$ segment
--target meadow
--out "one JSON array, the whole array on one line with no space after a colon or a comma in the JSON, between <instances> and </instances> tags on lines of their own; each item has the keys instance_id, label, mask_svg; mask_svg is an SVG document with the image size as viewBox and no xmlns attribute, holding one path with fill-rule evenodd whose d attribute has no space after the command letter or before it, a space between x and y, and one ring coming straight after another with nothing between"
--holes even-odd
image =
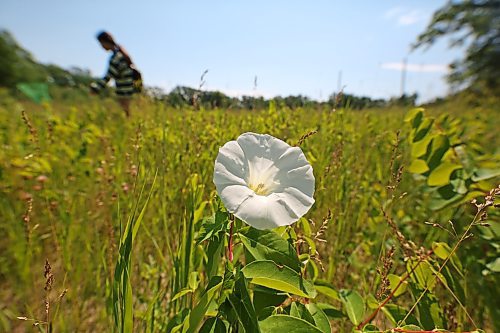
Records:
<instances>
[{"instance_id":1,"label":"meadow","mask_svg":"<svg viewBox=\"0 0 500 333\"><path fill-rule=\"evenodd\" d=\"M404 332L440 329L454 331L500 331L500 292L497 281L500 270L500 222L495 196L499 194L498 105L469 105L457 100L429 106L424 110L407 107L361 110L320 108L289 108L275 104L264 110L170 108L147 98L135 100L131 119L126 119L114 100L97 98L63 99L37 106L1 91L0 108L0 332L237 332L315 332L386 331ZM302 149L315 174L315 203L311 210L292 227L263 232L252 230L226 212L217 195L213 181L214 162L220 146L246 132L266 133ZM247 269L255 261L254 266L275 263L280 269L275 278L265 277L265 272ZM279 260L293 260L284 270ZM231 262L227 249L234 246L234 257ZM287 267L298 263L296 272Z\"/></svg>"}]
</instances>

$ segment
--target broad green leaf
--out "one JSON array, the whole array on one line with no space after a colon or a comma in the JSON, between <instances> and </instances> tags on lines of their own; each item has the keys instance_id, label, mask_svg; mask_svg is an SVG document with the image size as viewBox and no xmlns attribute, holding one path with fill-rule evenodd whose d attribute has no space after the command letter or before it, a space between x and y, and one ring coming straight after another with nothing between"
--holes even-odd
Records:
<instances>
[{"instance_id":1,"label":"broad green leaf","mask_svg":"<svg viewBox=\"0 0 500 333\"><path fill-rule=\"evenodd\" d=\"M238 320L247 332L253 332L258 333L260 332L256 313L251 301L250 296L247 289L245 278L240 272L238 278L235 283L234 288L234 292L229 295L228 299L235 312L237 316Z\"/></svg>"},{"instance_id":2,"label":"broad green leaf","mask_svg":"<svg viewBox=\"0 0 500 333\"><path fill-rule=\"evenodd\" d=\"M251 283L274 289L309 298L315 298L317 293L312 283L302 278L297 272L286 266L281 266L269 260L261 260L252 262L244 267L242 271L246 278L251 279Z\"/></svg>"},{"instance_id":3,"label":"broad green leaf","mask_svg":"<svg viewBox=\"0 0 500 333\"><path fill-rule=\"evenodd\" d=\"M407 170L412 173L418 174L422 174L428 171L429 170L429 166L428 168L426 161L419 159L414 159L410 165Z\"/></svg>"},{"instance_id":4,"label":"broad green leaf","mask_svg":"<svg viewBox=\"0 0 500 333\"><path fill-rule=\"evenodd\" d=\"M259 321L260 328L262 333L274 333L278 332L295 333L322 333L322 331L313 325L306 321L292 316L286 315L273 315L260 322Z\"/></svg>"},{"instance_id":5,"label":"broad green leaf","mask_svg":"<svg viewBox=\"0 0 500 333\"><path fill-rule=\"evenodd\" d=\"M314 281L314 283L315 289L320 293L331 298L335 300L340 300L340 298L337 291L334 287L334 286L324 280L318 279Z\"/></svg>"},{"instance_id":6,"label":"broad green leaf","mask_svg":"<svg viewBox=\"0 0 500 333\"><path fill-rule=\"evenodd\" d=\"M436 296L429 291L427 291L422 297L417 305L419 316L420 323L425 330L432 330L436 328L444 328L446 321L443 314L443 311L440 307ZM421 296L424 289L415 284L410 284L412 293L415 298L417 298Z\"/></svg>"},{"instance_id":7,"label":"broad green leaf","mask_svg":"<svg viewBox=\"0 0 500 333\"><path fill-rule=\"evenodd\" d=\"M449 287L454 294L455 294L462 304L465 304L466 300L464 288L462 287L463 275L456 273L454 269L453 272L451 267L445 266L443 270L442 269L442 274L446 280L445 284Z\"/></svg>"},{"instance_id":8,"label":"broad green leaf","mask_svg":"<svg viewBox=\"0 0 500 333\"><path fill-rule=\"evenodd\" d=\"M417 142L423 139L429 132L433 124L434 120L429 118L424 118L417 128L414 132L413 138L412 142Z\"/></svg>"},{"instance_id":9,"label":"broad green leaf","mask_svg":"<svg viewBox=\"0 0 500 333\"><path fill-rule=\"evenodd\" d=\"M441 186L449 184L451 174L456 170L462 168L461 165L446 161L444 161L433 170L430 174L427 180L427 184L430 186Z\"/></svg>"},{"instance_id":10,"label":"broad green leaf","mask_svg":"<svg viewBox=\"0 0 500 333\"><path fill-rule=\"evenodd\" d=\"M365 307L363 299L356 291L348 290L341 290L339 294L341 300L344 305L346 312L349 318L354 325L357 325L362 322L365 312Z\"/></svg>"},{"instance_id":11,"label":"broad green leaf","mask_svg":"<svg viewBox=\"0 0 500 333\"><path fill-rule=\"evenodd\" d=\"M368 308L371 309L375 310L376 309L379 307L380 303L375 297L373 294L368 294L365 298L365 302Z\"/></svg>"},{"instance_id":12,"label":"broad green leaf","mask_svg":"<svg viewBox=\"0 0 500 333\"><path fill-rule=\"evenodd\" d=\"M295 250L291 244L272 230L260 230L250 227L241 230L239 235L242 242L245 247L256 260L272 260L278 264L287 266L298 272L300 271L300 263Z\"/></svg>"},{"instance_id":13,"label":"broad green leaf","mask_svg":"<svg viewBox=\"0 0 500 333\"><path fill-rule=\"evenodd\" d=\"M278 306L284 302L288 297L287 293L282 292L272 289L257 285L253 290L253 303L256 311L259 315L262 310L269 307L274 307Z\"/></svg>"},{"instance_id":14,"label":"broad green leaf","mask_svg":"<svg viewBox=\"0 0 500 333\"><path fill-rule=\"evenodd\" d=\"M404 121L410 123L415 128L419 126L423 116L424 109L422 108L415 108L411 110L405 115Z\"/></svg>"},{"instance_id":15,"label":"broad green leaf","mask_svg":"<svg viewBox=\"0 0 500 333\"><path fill-rule=\"evenodd\" d=\"M431 142L435 135L430 134L426 136L421 140L419 141L411 144L411 155L414 159L415 158L421 157L425 155L427 151L429 143Z\"/></svg>"},{"instance_id":16,"label":"broad green leaf","mask_svg":"<svg viewBox=\"0 0 500 333\"><path fill-rule=\"evenodd\" d=\"M491 263L486 264L486 266L490 271L495 272L500 272L500 257L497 257L495 260L490 262Z\"/></svg>"},{"instance_id":17,"label":"broad green leaf","mask_svg":"<svg viewBox=\"0 0 500 333\"><path fill-rule=\"evenodd\" d=\"M437 257L443 260L445 260L450 256L451 250L451 249L447 243L441 242L433 242L432 247L433 252L435 253ZM450 260L452 264L457 271L462 277L463 275L463 270L462 265L456 253L455 253L451 256Z\"/></svg>"},{"instance_id":18,"label":"broad green leaf","mask_svg":"<svg viewBox=\"0 0 500 333\"><path fill-rule=\"evenodd\" d=\"M426 161L431 171L439 166L444 155L448 150L450 146L449 140L447 136L443 135L436 135L432 140L428 148Z\"/></svg>"},{"instance_id":19,"label":"broad green leaf","mask_svg":"<svg viewBox=\"0 0 500 333\"><path fill-rule=\"evenodd\" d=\"M427 261L423 261L415 268L411 277L414 281L418 283L421 288L427 288L432 291L436 284L436 277L434 276L431 264ZM417 261L410 259L407 264L407 269L409 273L413 267L417 265Z\"/></svg>"},{"instance_id":20,"label":"broad green leaf","mask_svg":"<svg viewBox=\"0 0 500 333\"><path fill-rule=\"evenodd\" d=\"M328 317L332 319L336 319L345 317L344 313L339 309L329 304L323 303L316 303L316 306L324 312Z\"/></svg>"},{"instance_id":21,"label":"broad green leaf","mask_svg":"<svg viewBox=\"0 0 500 333\"><path fill-rule=\"evenodd\" d=\"M310 303L306 305L306 307L313 318L315 323L315 326L319 328L323 333L331 333L331 328L329 320L327 316L323 310L314 303Z\"/></svg>"},{"instance_id":22,"label":"broad green leaf","mask_svg":"<svg viewBox=\"0 0 500 333\"><path fill-rule=\"evenodd\" d=\"M453 186L450 184L437 188L432 195L432 200L429 205L430 210L439 210L447 206L455 203L461 200L465 196L455 192Z\"/></svg>"},{"instance_id":23,"label":"broad green leaf","mask_svg":"<svg viewBox=\"0 0 500 333\"><path fill-rule=\"evenodd\" d=\"M294 317L302 319L314 325L315 325L315 322L312 315L311 314L304 304L297 302L292 302L290 309L290 315Z\"/></svg>"},{"instance_id":24,"label":"broad green leaf","mask_svg":"<svg viewBox=\"0 0 500 333\"><path fill-rule=\"evenodd\" d=\"M408 284L407 281L402 282L400 286L399 284L402 279L402 277L392 274L390 274L386 277L388 277L390 283L390 287L391 291L394 291L395 287L399 285L399 286L395 293L394 292L394 297L397 297L404 293L407 289Z\"/></svg>"},{"instance_id":25,"label":"broad green leaf","mask_svg":"<svg viewBox=\"0 0 500 333\"><path fill-rule=\"evenodd\" d=\"M382 307L382 310L384 314L391 322L394 325L398 324L400 321L404 319L407 313L407 310L395 304L387 304ZM406 320L403 324L419 324L418 320L417 320L413 314L410 314Z\"/></svg>"},{"instance_id":26,"label":"broad green leaf","mask_svg":"<svg viewBox=\"0 0 500 333\"><path fill-rule=\"evenodd\" d=\"M500 169L489 169L481 168L483 169L479 169L475 170L471 178L473 182L477 182L500 176Z\"/></svg>"}]
</instances>

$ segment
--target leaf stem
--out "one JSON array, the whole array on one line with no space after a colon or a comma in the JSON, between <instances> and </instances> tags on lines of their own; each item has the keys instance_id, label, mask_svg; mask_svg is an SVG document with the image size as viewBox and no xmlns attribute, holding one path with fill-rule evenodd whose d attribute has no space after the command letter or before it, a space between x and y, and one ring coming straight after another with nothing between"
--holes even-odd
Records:
<instances>
[{"instance_id":1,"label":"leaf stem","mask_svg":"<svg viewBox=\"0 0 500 333\"><path fill-rule=\"evenodd\" d=\"M478 211L471 222L466 229L459 240L452 249L449 254L444 261L437 271L435 280L437 278L437 274L441 273L441 272L452 256L453 256L460 245L466 238L468 235L470 230L478 217L483 210L484 209L478 209ZM404 322L413 311L424 296L429 289L428 285L422 292L401 322ZM477 328L476 324L472 320L472 324Z\"/></svg>"},{"instance_id":2,"label":"leaf stem","mask_svg":"<svg viewBox=\"0 0 500 333\"><path fill-rule=\"evenodd\" d=\"M426 255L421 257L415 266L408 272L406 274L399 282L389 295L377 308L367 319L360 323L357 327L358 330L362 329L362 327L369 323L377 315L381 308L391 300L394 295L401 285L411 276L418 266L430 256L433 254L433 250L430 250Z\"/></svg>"},{"instance_id":3,"label":"leaf stem","mask_svg":"<svg viewBox=\"0 0 500 333\"><path fill-rule=\"evenodd\" d=\"M228 242L228 258L231 263L233 260L233 234L234 218L231 218L230 223L230 232Z\"/></svg>"}]
</instances>

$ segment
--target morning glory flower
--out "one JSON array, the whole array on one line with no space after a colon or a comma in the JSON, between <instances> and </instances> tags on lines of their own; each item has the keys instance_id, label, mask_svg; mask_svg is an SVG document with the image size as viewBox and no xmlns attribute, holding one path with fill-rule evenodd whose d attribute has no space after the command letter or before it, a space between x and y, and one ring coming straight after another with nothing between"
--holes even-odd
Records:
<instances>
[{"instance_id":1,"label":"morning glory flower","mask_svg":"<svg viewBox=\"0 0 500 333\"><path fill-rule=\"evenodd\" d=\"M229 212L248 224L258 229L269 229L294 223L310 209L314 202L315 180L312 167L299 147L292 147L283 141L267 134L245 133L238 137L236 141L229 141L220 149L215 163L213 180L220 198Z\"/></svg>"}]
</instances>

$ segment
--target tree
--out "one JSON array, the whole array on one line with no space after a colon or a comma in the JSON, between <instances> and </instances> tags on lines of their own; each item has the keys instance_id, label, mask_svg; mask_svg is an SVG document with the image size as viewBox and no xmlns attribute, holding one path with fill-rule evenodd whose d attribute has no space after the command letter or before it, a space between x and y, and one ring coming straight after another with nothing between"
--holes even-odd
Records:
<instances>
[{"instance_id":1,"label":"tree","mask_svg":"<svg viewBox=\"0 0 500 333\"><path fill-rule=\"evenodd\" d=\"M418 38L414 48L431 45L438 39L444 36L452 36L451 47L466 46L466 52L464 58L456 61L450 65L452 70L449 79L449 83L468 86L485 86L498 90L500 81L500 0L467 0L465 1L451 1L435 12L431 21L426 30Z\"/></svg>"}]
</instances>

